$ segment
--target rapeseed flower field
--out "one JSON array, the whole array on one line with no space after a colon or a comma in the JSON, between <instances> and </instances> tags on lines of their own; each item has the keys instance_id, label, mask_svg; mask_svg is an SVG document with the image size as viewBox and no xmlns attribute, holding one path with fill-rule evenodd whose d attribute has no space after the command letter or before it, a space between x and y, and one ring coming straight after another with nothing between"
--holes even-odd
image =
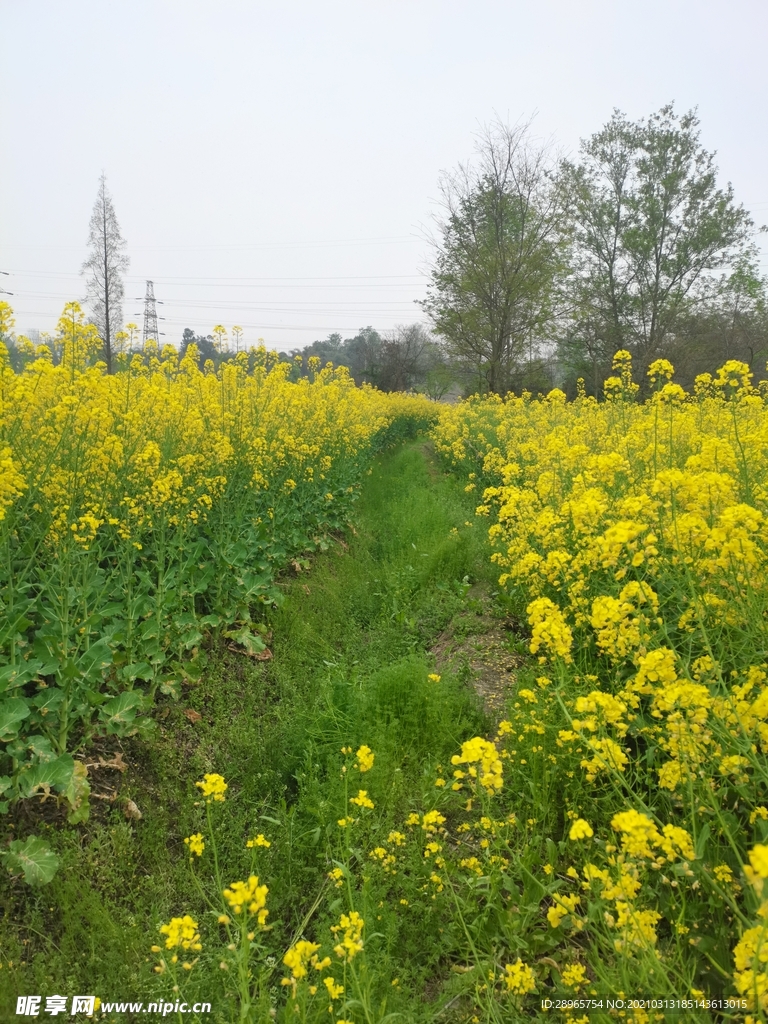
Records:
<instances>
[{"instance_id":1,"label":"rapeseed flower field","mask_svg":"<svg viewBox=\"0 0 768 1024\"><path fill-rule=\"evenodd\" d=\"M346 526L364 472L375 450L434 418L434 405L421 398L386 395L356 386L344 370L321 369L316 360L311 379L289 380L292 367L261 347L241 354L218 372L199 370L194 349L181 362L172 346L160 352L151 346L111 377L92 361L92 331L65 331L62 359L56 366L43 345L20 373L12 372L4 345L0 350L0 736L0 806L50 790L65 796L73 823L87 819L89 783L73 755L99 734L150 736L155 725L148 713L157 694L177 696L184 682L197 679L205 667L204 636L214 629L256 659L268 649L254 611L280 601L275 573L326 543L325 536Z\"/></svg>"},{"instance_id":2,"label":"rapeseed flower field","mask_svg":"<svg viewBox=\"0 0 768 1024\"><path fill-rule=\"evenodd\" d=\"M607 997L641 1000L622 1016L634 1022L666 1019L669 1009L690 1018L763 1020L768 1009L768 821L765 755L768 744L768 674L765 663L766 577L764 531L768 421L763 400L743 364L726 364L715 378L700 378L692 397L670 382L673 368L663 360L649 367L653 396L639 403L627 353L619 352L603 403L551 393L545 398L478 398L443 410L432 434L441 457L483 498L476 516L492 520L489 533L509 609L524 609L532 663L492 737L472 736L436 771L428 804L378 828L362 816L376 804L350 777L376 767L370 747L341 747L345 815L338 819L330 883L345 893L344 911L328 938L298 939L283 956L286 1020L323 1020L355 1008L364 1020L394 1020L371 1000L372 977L381 971L381 944L369 953L367 933L394 909L423 934L452 932L453 969L463 981L452 1001L458 1020L505 1021L532 1017L542 995L564 1008L559 1019L582 1022L587 999L607 1011ZM429 672L425 684L440 685L440 675Z\"/></svg>"},{"instance_id":3,"label":"rapeseed flower field","mask_svg":"<svg viewBox=\"0 0 768 1024\"><path fill-rule=\"evenodd\" d=\"M263 763L205 750L201 774L182 780L184 829L164 855L182 864L166 889L132 975L141 991L191 1003L214 995L216 1021L375 1024L426 1020L463 1024L547 1018L582 1024L592 1020L765 1020L768 1016L768 668L766 664L768 435L765 394L740 362L698 379L690 396L673 383L673 366L660 359L648 369L648 397L641 401L628 353L619 352L602 401L562 394L476 397L452 407L355 387L345 372L315 369L311 380L290 381L290 366L257 349L213 373L167 351L136 360L112 378L69 357L54 367L43 351L19 374L3 369L0 450L4 592L0 716L6 802L53 793L76 829L87 823L89 782L80 752L104 735L160 745L152 707L206 684L213 635L258 667L283 596L276 575L346 526L375 452L418 429L429 429L439 461L427 471L422 450L406 449L391 487L406 540L390 573L369 558L340 618L352 649L325 658L311 685L320 695L300 730L287 711L272 735L297 744L283 788L262 796ZM492 560L496 604L525 652L500 715L480 710L454 667L436 664L429 645L455 609L468 604L470 551ZM423 469L421 505L411 499L416 461ZM369 548L387 552L388 520ZM420 606L418 594L429 587L443 604ZM617 1015L606 999L641 999ZM444 536L422 551L437 522Z\"/></svg>"},{"instance_id":4,"label":"rapeseed flower field","mask_svg":"<svg viewBox=\"0 0 768 1024\"><path fill-rule=\"evenodd\" d=\"M547 808L551 857L544 869L552 936L575 953L575 968L558 971L559 985L576 993L601 988L631 992L739 995L750 1018L763 1020L768 1009L768 809L768 668L766 664L768 431L764 386L754 388L748 366L733 361L698 379L690 396L672 381L673 366L659 359L647 370L651 396L639 402L629 353L621 351L601 403L582 395L569 404L564 395L476 398L444 412L433 434L439 451L481 501L476 514L490 521L489 533L504 592L525 617L538 669L531 687L519 689L501 749L505 776L537 780L538 794L530 800L531 828L539 829L545 794L558 794L556 808Z\"/></svg>"}]
</instances>

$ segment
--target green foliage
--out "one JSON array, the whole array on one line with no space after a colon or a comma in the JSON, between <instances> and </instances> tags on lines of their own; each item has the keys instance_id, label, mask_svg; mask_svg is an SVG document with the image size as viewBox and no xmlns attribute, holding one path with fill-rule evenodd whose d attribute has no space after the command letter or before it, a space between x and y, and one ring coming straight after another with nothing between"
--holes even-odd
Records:
<instances>
[{"instance_id":1,"label":"green foliage","mask_svg":"<svg viewBox=\"0 0 768 1024\"><path fill-rule=\"evenodd\" d=\"M671 857L661 871L617 853L613 818L643 777L639 767L586 783L581 765L591 733L572 743L561 736L573 724L571 707L586 691L570 666L522 665L497 732L461 678L445 668L438 680L430 652L445 635L474 637L465 623L478 612L473 584L493 585L485 533L467 524L471 501L459 480L443 475L415 444L375 464L357 505L355 530L279 584L285 599L264 615L274 659L261 663L218 646L198 683L184 685L185 705L161 701L160 730L151 744L123 740L132 768L120 797L140 803L143 819L126 822L116 807L79 828L38 828L64 864L44 893L10 880L0 939L15 990L72 989L155 1001L176 983L184 1000L213 1002L212 1020L317 1024L329 1020L506 1024L536 1016L541 998L616 997L619 985L626 993L727 994L730 957L726 920L733 906L701 883L711 864L735 864L714 820L695 833L696 859ZM622 896L606 892L637 880L659 893L658 944L641 940L643 918L610 924ZM256 875L269 915L259 923L257 910L234 915L221 893ZM179 951L176 964L159 926L188 914L202 949ZM226 776L225 800L205 803L194 783L213 771ZM503 787L484 786L480 778L482 749L503 759ZM643 794L650 813L673 818L656 786ZM353 910L365 923L353 958L334 948L355 938ZM578 650L579 672L601 671L594 649ZM591 884L583 870L588 862L611 877ZM570 832L577 818L588 821L594 834ZM308 976L292 973L304 947ZM514 652L528 645L512 633L506 646ZM680 1020L716 1019L695 1009ZM205 846L198 858L191 841L199 834ZM757 834L765 838L768 823L756 821ZM23 946L17 920L32 938ZM362 746L376 755L366 766Z\"/></svg>"},{"instance_id":2,"label":"green foliage","mask_svg":"<svg viewBox=\"0 0 768 1024\"><path fill-rule=\"evenodd\" d=\"M627 349L645 363L662 353L672 355L677 338L691 314L712 302L712 271L737 264L753 225L744 207L736 204L732 186L718 187L714 155L701 147L695 111L679 116L669 104L650 117L632 122L618 110L600 131L582 143L580 162L562 164L562 184L574 233L574 272L570 280L568 327L561 354L577 374L583 375L595 395L616 350Z\"/></svg>"}]
</instances>

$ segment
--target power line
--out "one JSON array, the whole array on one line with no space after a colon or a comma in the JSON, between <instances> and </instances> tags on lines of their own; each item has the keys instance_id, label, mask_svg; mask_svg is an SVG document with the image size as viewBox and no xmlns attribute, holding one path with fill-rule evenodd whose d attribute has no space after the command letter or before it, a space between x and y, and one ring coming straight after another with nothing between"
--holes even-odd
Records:
<instances>
[{"instance_id":1,"label":"power line","mask_svg":"<svg viewBox=\"0 0 768 1024\"><path fill-rule=\"evenodd\" d=\"M240 299L226 299L221 300L188 298L183 296L164 300L161 304L170 305L180 305L200 307L209 307L230 306L239 308L263 305L277 300L266 298L256 300L244 298ZM25 298L55 299L57 300L72 301L71 293L54 293L30 291L21 288L16 294ZM405 298L392 300L378 298L374 300L353 300L343 301L345 305L356 306L366 306L373 302L377 305L400 305L407 304L411 299ZM313 305L311 306L339 305L340 296L333 301L324 301L320 299L308 300L295 300L285 299L281 300L296 306ZM144 301L140 297L134 301Z\"/></svg>"},{"instance_id":2,"label":"power line","mask_svg":"<svg viewBox=\"0 0 768 1024\"><path fill-rule=\"evenodd\" d=\"M354 245L402 244L406 242L420 241L419 236L411 235L407 236L385 236L369 238L281 242L224 244L203 245L195 244L148 246L130 246L130 252L149 251L241 251L325 247ZM0 249L8 249L30 251L48 250L65 251L82 251L84 246L60 245L6 245L0 246Z\"/></svg>"},{"instance_id":3,"label":"power line","mask_svg":"<svg viewBox=\"0 0 768 1024\"><path fill-rule=\"evenodd\" d=\"M319 309L329 306L335 308L340 304L337 302L325 302L314 300L296 300L285 306L275 307L269 304L269 300L255 301L244 299L236 301L209 301L198 299L178 298L180 299L167 299L158 304L199 308L227 308L278 309L282 310L308 306ZM374 302L363 300L351 300L343 304L348 307L360 307L367 308L372 305L381 306L405 307L414 300L409 299L395 300L385 300L379 299ZM71 296L67 293L43 293L28 291L18 292L19 297L29 298L56 299L60 300L71 301Z\"/></svg>"},{"instance_id":4,"label":"power line","mask_svg":"<svg viewBox=\"0 0 768 1024\"><path fill-rule=\"evenodd\" d=\"M320 282L335 281L419 280L425 279L428 275L422 273L412 274L309 276L296 276L266 277L255 275L241 277L227 276L207 276L203 277L154 275L153 280L168 283L233 282L249 282L255 284L262 282L272 283L277 282L314 281ZM81 278L80 273L61 271L42 271L16 269L6 273L19 276L42 277ZM146 279L139 275L125 275L125 281L142 281Z\"/></svg>"}]
</instances>

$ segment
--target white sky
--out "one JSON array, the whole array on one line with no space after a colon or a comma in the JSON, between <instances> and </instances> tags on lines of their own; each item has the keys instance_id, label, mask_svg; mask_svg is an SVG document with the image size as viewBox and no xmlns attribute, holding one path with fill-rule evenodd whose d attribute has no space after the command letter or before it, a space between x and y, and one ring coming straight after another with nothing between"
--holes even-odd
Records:
<instances>
[{"instance_id":1,"label":"white sky","mask_svg":"<svg viewBox=\"0 0 768 1024\"><path fill-rule=\"evenodd\" d=\"M145 280L153 278L166 340L178 344L185 325L207 334L216 323L244 325L244 340L290 350L336 330L348 337L369 323L381 330L422 317L414 302L425 295L426 240L441 174L472 154L474 132L497 114L513 123L536 112L535 133L574 154L580 139L600 129L616 106L638 119L674 99L679 113L698 104L703 145L717 151L722 182L729 180L758 223L768 222L767 7L765 0L437 0L263 3L258 0L0 0L0 138L0 272L0 286L16 311L17 330L53 330L64 302L85 295L79 270L85 255L88 223L103 168L130 256L124 315L141 323Z\"/></svg>"}]
</instances>

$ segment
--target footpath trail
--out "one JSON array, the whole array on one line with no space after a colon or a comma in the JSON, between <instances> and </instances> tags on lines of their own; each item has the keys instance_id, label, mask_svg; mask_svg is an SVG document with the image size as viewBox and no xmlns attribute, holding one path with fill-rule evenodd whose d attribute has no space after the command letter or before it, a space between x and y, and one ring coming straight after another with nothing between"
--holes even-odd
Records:
<instances>
[{"instance_id":1,"label":"footpath trail","mask_svg":"<svg viewBox=\"0 0 768 1024\"><path fill-rule=\"evenodd\" d=\"M346 744L368 743L390 782L377 798L377 814L396 823L433 783L437 769L470 736L491 733L525 644L508 631L494 596L495 576L483 527L474 521L472 497L437 464L429 446L418 440L379 458L366 478L350 532L330 540L326 552L297 563L283 583L284 604L268 616L271 659L258 661L213 642L202 681L156 709L160 735L151 743L115 740L89 756L92 787L97 797L90 822L74 829L53 815L33 823L62 855L62 870L42 893L19 886L4 896L0 934L5 996L0 997L0 1020L13 1019L10 992L97 992L103 1000L152 1000L159 994L149 951L160 923L185 912L203 921L210 913L190 872L184 838L203 827L195 781L208 771L224 774L230 788L215 825L222 878L238 878L249 874L243 841L258 832L268 833L272 845L259 863L269 894L274 992L282 974L281 954L302 930L319 928L339 802L338 751ZM392 997L415 1020L433 1020L450 967L439 937L404 928L395 907L379 909L377 927L387 936L382 964L399 975ZM233 1019L232 994L214 953L205 949L185 980L187 995L213 1001L215 1022ZM425 682L430 672L443 676L439 683ZM440 1021L465 1020L448 1011ZM341 899L329 908L338 915Z\"/></svg>"}]
</instances>

